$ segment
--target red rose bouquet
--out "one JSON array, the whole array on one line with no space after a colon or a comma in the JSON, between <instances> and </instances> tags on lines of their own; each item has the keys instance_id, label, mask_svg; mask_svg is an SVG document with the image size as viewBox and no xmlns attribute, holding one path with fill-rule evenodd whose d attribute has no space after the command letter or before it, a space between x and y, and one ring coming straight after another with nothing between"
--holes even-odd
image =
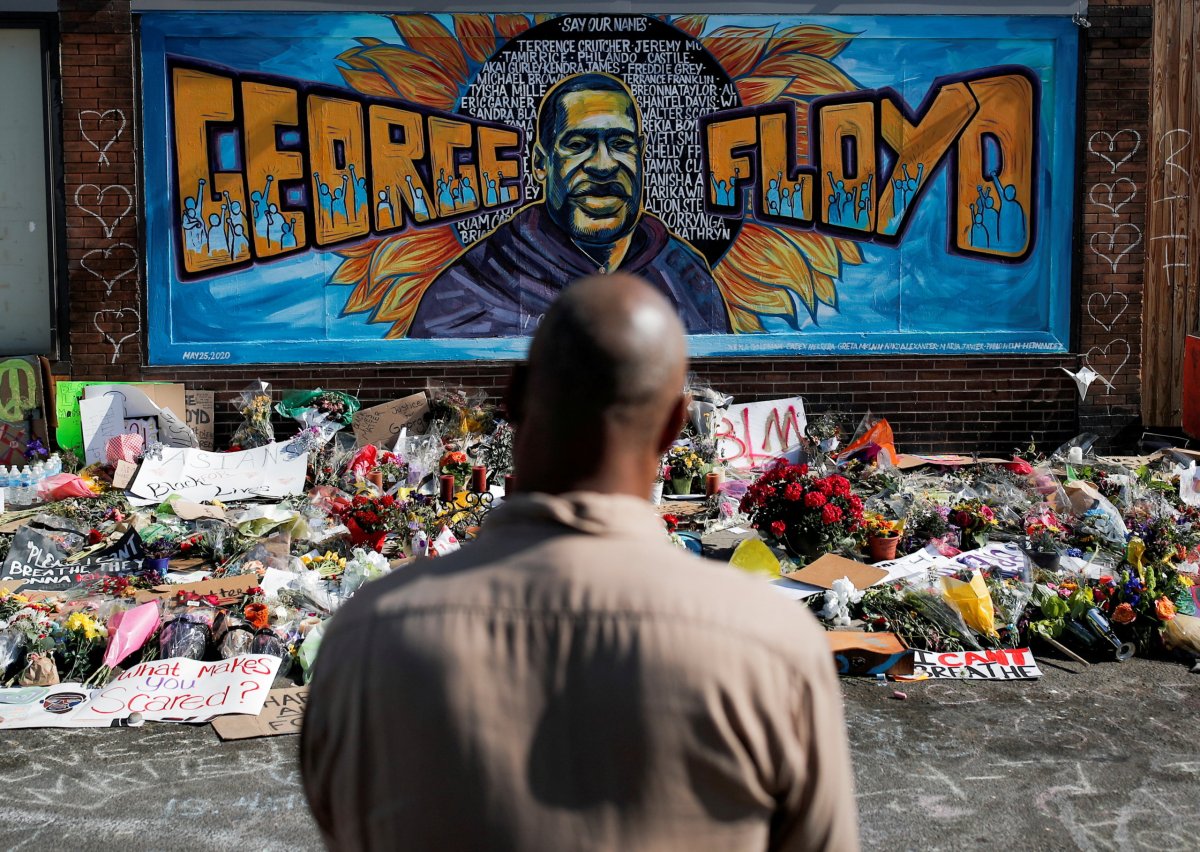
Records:
<instances>
[{"instance_id":1,"label":"red rose bouquet","mask_svg":"<svg viewBox=\"0 0 1200 852\"><path fill-rule=\"evenodd\" d=\"M982 547L987 543L989 530L997 524L996 514L988 505L977 499L972 498L958 503L952 507L947 519L950 524L960 530L960 548L965 549Z\"/></svg>"},{"instance_id":2,"label":"red rose bouquet","mask_svg":"<svg viewBox=\"0 0 1200 852\"><path fill-rule=\"evenodd\" d=\"M765 537L782 545L795 556L811 556L836 549L847 538L859 533L863 522L863 507L861 499L852 493L849 480L837 474L819 478L809 473L807 465L792 465L784 463L775 466L749 487L741 502L741 511L750 515L753 525Z\"/></svg>"},{"instance_id":3,"label":"red rose bouquet","mask_svg":"<svg viewBox=\"0 0 1200 852\"><path fill-rule=\"evenodd\" d=\"M360 494L351 501L339 501L333 506L337 516L350 532L351 542L357 546L367 545L377 551L381 550L387 533L403 529L406 521L402 503L397 501L391 494L377 497Z\"/></svg>"}]
</instances>

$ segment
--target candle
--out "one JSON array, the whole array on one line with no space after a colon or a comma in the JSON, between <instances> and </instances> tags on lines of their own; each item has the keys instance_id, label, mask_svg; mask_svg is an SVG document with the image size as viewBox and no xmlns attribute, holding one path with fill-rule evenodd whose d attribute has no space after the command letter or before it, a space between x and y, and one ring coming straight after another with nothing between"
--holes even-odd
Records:
<instances>
[{"instance_id":1,"label":"candle","mask_svg":"<svg viewBox=\"0 0 1200 852\"><path fill-rule=\"evenodd\" d=\"M716 495L723 481L723 474L717 470L706 474L705 489L705 493L708 498Z\"/></svg>"},{"instance_id":2,"label":"candle","mask_svg":"<svg viewBox=\"0 0 1200 852\"><path fill-rule=\"evenodd\" d=\"M440 499L444 502L453 502L455 499L455 479L453 475L447 474L440 476Z\"/></svg>"},{"instance_id":3,"label":"candle","mask_svg":"<svg viewBox=\"0 0 1200 852\"><path fill-rule=\"evenodd\" d=\"M367 480L381 490L383 487L383 473L377 469L370 471L367 475Z\"/></svg>"},{"instance_id":4,"label":"candle","mask_svg":"<svg viewBox=\"0 0 1200 852\"><path fill-rule=\"evenodd\" d=\"M506 496L514 493L517 489L515 476L511 474L504 474L504 487Z\"/></svg>"},{"instance_id":5,"label":"candle","mask_svg":"<svg viewBox=\"0 0 1200 852\"><path fill-rule=\"evenodd\" d=\"M487 491L487 472L485 466L474 466L472 469L471 488L474 493L481 493Z\"/></svg>"}]
</instances>

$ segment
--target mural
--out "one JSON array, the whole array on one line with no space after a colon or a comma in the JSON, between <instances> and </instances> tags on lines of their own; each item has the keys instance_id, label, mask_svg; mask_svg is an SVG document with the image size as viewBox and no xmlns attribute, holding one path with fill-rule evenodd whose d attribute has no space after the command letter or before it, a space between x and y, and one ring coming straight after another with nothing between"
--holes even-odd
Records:
<instances>
[{"instance_id":1,"label":"mural","mask_svg":"<svg viewBox=\"0 0 1200 852\"><path fill-rule=\"evenodd\" d=\"M646 277L677 306L695 355L1064 351L1068 340L1077 32L1067 19L1018 17L814 17L460 14L176 14L143 15L142 44L151 363L160 364L517 358L555 294L581 275L625 269Z\"/></svg>"}]
</instances>

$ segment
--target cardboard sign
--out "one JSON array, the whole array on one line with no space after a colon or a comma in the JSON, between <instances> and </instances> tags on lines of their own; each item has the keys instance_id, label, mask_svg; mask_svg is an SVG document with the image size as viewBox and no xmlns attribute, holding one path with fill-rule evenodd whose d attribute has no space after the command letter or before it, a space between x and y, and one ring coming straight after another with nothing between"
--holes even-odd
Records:
<instances>
[{"instance_id":1,"label":"cardboard sign","mask_svg":"<svg viewBox=\"0 0 1200 852\"><path fill-rule=\"evenodd\" d=\"M137 471L137 465L124 460L118 460L113 476L112 484L115 489L120 490L126 489Z\"/></svg>"},{"instance_id":2,"label":"cardboard sign","mask_svg":"<svg viewBox=\"0 0 1200 852\"><path fill-rule=\"evenodd\" d=\"M424 391L407 397L370 408L363 409L355 413L351 423L358 446L378 445L388 447L393 445L401 430L406 428L411 429L423 420L429 409L428 399Z\"/></svg>"},{"instance_id":3,"label":"cardboard sign","mask_svg":"<svg viewBox=\"0 0 1200 852\"><path fill-rule=\"evenodd\" d=\"M190 448L163 448L160 458L144 459L129 489L133 501L139 505L158 504L173 493L197 503L219 500L223 502L259 497L276 499L302 493L307 470L307 453L293 457L285 451L285 443L274 443L258 448L232 453L213 453Z\"/></svg>"},{"instance_id":4,"label":"cardboard sign","mask_svg":"<svg viewBox=\"0 0 1200 852\"><path fill-rule=\"evenodd\" d=\"M832 590L834 581L847 577L858 590L865 589L884 579L888 571L833 554L825 554L804 568L788 574L787 578L793 581L804 583L827 590Z\"/></svg>"},{"instance_id":5,"label":"cardboard sign","mask_svg":"<svg viewBox=\"0 0 1200 852\"><path fill-rule=\"evenodd\" d=\"M237 740L300 733L308 695L308 687L294 687L279 689L273 689L269 692L260 714L256 716L236 715L222 716L212 721L212 727L223 741Z\"/></svg>"},{"instance_id":6,"label":"cardboard sign","mask_svg":"<svg viewBox=\"0 0 1200 852\"><path fill-rule=\"evenodd\" d=\"M24 453L30 440L37 439L45 446L49 446L46 418L49 410L46 389L50 381L48 363L43 357L31 356L0 358L0 464L24 466L26 462Z\"/></svg>"},{"instance_id":7,"label":"cardboard sign","mask_svg":"<svg viewBox=\"0 0 1200 852\"><path fill-rule=\"evenodd\" d=\"M984 651L944 652L913 650L913 679L1008 680L1033 679L1040 678L1042 674L1028 647L1016 649L989 649Z\"/></svg>"},{"instance_id":8,"label":"cardboard sign","mask_svg":"<svg viewBox=\"0 0 1200 852\"><path fill-rule=\"evenodd\" d=\"M3 565L0 569L0 585L11 583L33 588L56 589L66 588L72 581L73 567L63 567L63 561L68 555L51 537L27 525L19 529L15 536Z\"/></svg>"},{"instance_id":9,"label":"cardboard sign","mask_svg":"<svg viewBox=\"0 0 1200 852\"><path fill-rule=\"evenodd\" d=\"M178 499L171 502L171 509L180 519L190 521L204 519L224 520L227 516L221 507L209 505L204 505L183 499Z\"/></svg>"},{"instance_id":10,"label":"cardboard sign","mask_svg":"<svg viewBox=\"0 0 1200 852\"><path fill-rule=\"evenodd\" d=\"M97 561L131 560L139 560L145 557L144 544L138 532L134 528L130 527L114 541L103 542L94 549L78 553L66 561L78 561L85 558Z\"/></svg>"},{"instance_id":11,"label":"cardboard sign","mask_svg":"<svg viewBox=\"0 0 1200 852\"><path fill-rule=\"evenodd\" d=\"M78 684L65 684L36 690L0 690L0 729L47 727L117 727L127 724L131 714L136 713L147 721L206 722L220 715L242 713L256 714L261 711L281 660L272 655L243 655L216 662L205 662L182 658L174 658L136 665L120 674L104 688L90 691Z\"/></svg>"},{"instance_id":12,"label":"cardboard sign","mask_svg":"<svg viewBox=\"0 0 1200 852\"><path fill-rule=\"evenodd\" d=\"M803 399L799 397L730 406L726 412L716 411L717 424L715 432L720 460L729 466L745 469L762 465L777 457L785 456L794 461L798 457L807 424Z\"/></svg>"},{"instance_id":13,"label":"cardboard sign","mask_svg":"<svg viewBox=\"0 0 1200 852\"><path fill-rule=\"evenodd\" d=\"M156 586L149 590L139 591L134 599L140 604L148 601L174 597L181 592L188 592L203 596L212 594L222 601L231 601L239 599L247 590L258 585L259 579L257 574L245 574L217 579L181 584L167 584Z\"/></svg>"},{"instance_id":14,"label":"cardboard sign","mask_svg":"<svg viewBox=\"0 0 1200 852\"><path fill-rule=\"evenodd\" d=\"M190 389L185 392L185 422L196 434L200 449L209 451L213 450L215 437L214 404L214 392L209 390Z\"/></svg>"},{"instance_id":15,"label":"cardboard sign","mask_svg":"<svg viewBox=\"0 0 1200 852\"><path fill-rule=\"evenodd\" d=\"M893 633L870 633L855 631L827 631L825 635L833 653L839 675L856 676L874 676L878 674L909 675L913 674L913 662L910 649Z\"/></svg>"}]
</instances>

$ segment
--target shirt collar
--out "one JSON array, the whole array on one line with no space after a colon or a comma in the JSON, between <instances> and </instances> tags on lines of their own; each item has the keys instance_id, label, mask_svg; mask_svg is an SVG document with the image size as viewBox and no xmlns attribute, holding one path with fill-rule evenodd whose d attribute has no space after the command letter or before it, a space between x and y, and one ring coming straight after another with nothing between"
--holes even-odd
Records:
<instances>
[{"instance_id":1,"label":"shirt collar","mask_svg":"<svg viewBox=\"0 0 1200 852\"><path fill-rule=\"evenodd\" d=\"M590 492L572 492L559 495L540 493L519 494L505 500L503 504L487 516L485 530L520 524L554 524L587 534L660 538L664 536L664 525L647 501L632 496L605 494Z\"/></svg>"}]
</instances>

